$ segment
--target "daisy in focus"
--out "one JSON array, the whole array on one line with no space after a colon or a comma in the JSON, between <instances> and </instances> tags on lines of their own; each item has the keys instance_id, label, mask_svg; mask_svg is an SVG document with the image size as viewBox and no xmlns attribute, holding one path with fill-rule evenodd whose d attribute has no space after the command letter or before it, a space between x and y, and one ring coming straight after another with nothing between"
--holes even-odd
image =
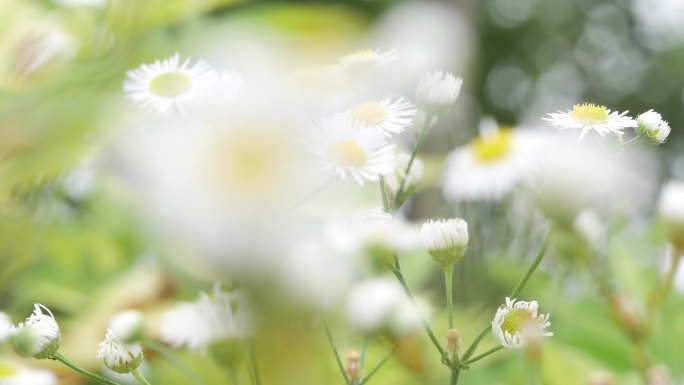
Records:
<instances>
[{"instance_id":1,"label":"daisy in focus","mask_svg":"<svg viewBox=\"0 0 684 385\"><path fill-rule=\"evenodd\" d=\"M155 110L161 113L166 113L173 109L183 114L187 107L200 101L209 93L216 77L215 71L205 61L200 60L191 65L191 59L187 59L181 63L179 54L177 53L171 57L164 60L158 60L151 64L142 64L138 68L128 71L123 88L127 97L141 107Z\"/></svg>"},{"instance_id":2,"label":"daisy in focus","mask_svg":"<svg viewBox=\"0 0 684 385\"><path fill-rule=\"evenodd\" d=\"M355 106L348 110L345 115L371 129L380 131L384 136L389 137L393 134L397 134L403 132L407 126L410 126L417 111L412 104L402 98L395 100L391 98L386 98L379 101L372 100Z\"/></svg>"},{"instance_id":3,"label":"daisy in focus","mask_svg":"<svg viewBox=\"0 0 684 385\"><path fill-rule=\"evenodd\" d=\"M625 128L632 128L637 127L637 122L632 118L626 115L628 111L620 113L616 111L612 111L603 106L590 103L575 104L572 109L566 112L548 113L549 117L542 119L561 130L568 129L581 129L579 140L584 138L589 132L594 131L602 137L609 133L615 133L621 137Z\"/></svg>"},{"instance_id":4,"label":"daisy in focus","mask_svg":"<svg viewBox=\"0 0 684 385\"><path fill-rule=\"evenodd\" d=\"M378 132L369 130L348 118L334 118L325 120L319 123L315 133L317 138L310 146L310 150L321 162L323 170L331 170L342 179L350 176L363 187L365 180L372 181L377 181L380 175L388 174L393 171L396 163L395 159L394 146L386 144L385 138Z\"/></svg>"},{"instance_id":5,"label":"daisy in focus","mask_svg":"<svg viewBox=\"0 0 684 385\"><path fill-rule=\"evenodd\" d=\"M339 59L339 63L349 69L353 69L385 67L389 63L398 60L399 56L396 49L384 52L382 52L378 49L374 50L368 49L362 49L354 52Z\"/></svg>"},{"instance_id":6,"label":"daisy in focus","mask_svg":"<svg viewBox=\"0 0 684 385\"><path fill-rule=\"evenodd\" d=\"M653 109L641 114L637 118L637 123L636 132L638 137L649 143L658 145L664 143L671 131L671 129L667 121L663 120L661 114L657 113Z\"/></svg>"},{"instance_id":7,"label":"daisy in focus","mask_svg":"<svg viewBox=\"0 0 684 385\"><path fill-rule=\"evenodd\" d=\"M498 310L492 322L492 332L501 345L507 348L519 348L526 347L530 341L539 337L544 337L553 336L554 333L543 331L550 326L549 318L549 314L538 314L538 301L517 301L514 299L506 298L505 303Z\"/></svg>"}]
</instances>

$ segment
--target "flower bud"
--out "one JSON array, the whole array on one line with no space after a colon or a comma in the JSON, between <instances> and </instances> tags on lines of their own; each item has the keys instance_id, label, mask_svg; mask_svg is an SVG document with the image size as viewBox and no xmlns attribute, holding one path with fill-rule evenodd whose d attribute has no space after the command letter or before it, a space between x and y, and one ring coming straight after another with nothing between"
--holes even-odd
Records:
<instances>
[{"instance_id":1,"label":"flower bud","mask_svg":"<svg viewBox=\"0 0 684 385\"><path fill-rule=\"evenodd\" d=\"M351 350L347 356L347 365L345 369L349 379L352 383L360 378L362 369L360 362L360 357L359 353L355 350Z\"/></svg>"},{"instance_id":2,"label":"flower bud","mask_svg":"<svg viewBox=\"0 0 684 385\"><path fill-rule=\"evenodd\" d=\"M458 354L461 351L463 343L459 329L449 329L446 336L447 340L447 344L446 348L447 352L453 355L454 353Z\"/></svg>"},{"instance_id":3,"label":"flower bud","mask_svg":"<svg viewBox=\"0 0 684 385\"><path fill-rule=\"evenodd\" d=\"M129 373L137 369L142 362L143 356L142 346L139 342L127 343L122 342L114 333L111 329L108 329L105 340L98 344L98 349L96 355L97 359L101 361L110 369L118 373Z\"/></svg>"},{"instance_id":4,"label":"flower bud","mask_svg":"<svg viewBox=\"0 0 684 385\"><path fill-rule=\"evenodd\" d=\"M651 110L641 114L637 117L637 122L636 133L641 139L648 143L657 145L663 143L670 134L671 129L667 121L663 120L661 115L651 109Z\"/></svg>"},{"instance_id":5,"label":"flower bud","mask_svg":"<svg viewBox=\"0 0 684 385\"><path fill-rule=\"evenodd\" d=\"M421 228L421 236L423 245L435 261L446 268L463 257L469 240L467 225L465 221L459 218L434 221L430 220L424 223Z\"/></svg>"},{"instance_id":6,"label":"flower bud","mask_svg":"<svg viewBox=\"0 0 684 385\"><path fill-rule=\"evenodd\" d=\"M39 359L52 358L59 348L61 337L59 327L52 314L48 308L40 304L35 304L34 311L25 322L20 324L14 328L10 337L10 341L16 353L23 357L33 357ZM43 313L44 309L48 314Z\"/></svg>"},{"instance_id":7,"label":"flower bud","mask_svg":"<svg viewBox=\"0 0 684 385\"><path fill-rule=\"evenodd\" d=\"M417 85L415 93L415 99L419 107L428 113L438 113L453 105L460 93L461 87L463 83L463 79L448 72L438 71L433 71L427 73L422 76Z\"/></svg>"}]
</instances>

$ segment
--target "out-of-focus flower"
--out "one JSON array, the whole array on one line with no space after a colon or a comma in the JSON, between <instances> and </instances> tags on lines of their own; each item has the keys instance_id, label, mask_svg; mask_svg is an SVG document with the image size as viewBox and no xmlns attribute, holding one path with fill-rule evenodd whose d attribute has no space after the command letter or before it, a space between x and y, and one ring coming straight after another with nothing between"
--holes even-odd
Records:
<instances>
[{"instance_id":1,"label":"out-of-focus flower","mask_svg":"<svg viewBox=\"0 0 684 385\"><path fill-rule=\"evenodd\" d=\"M386 67L389 62L398 60L399 56L396 49L382 52L378 49L374 50L368 49L362 49L354 52L339 59L339 63L349 70L354 71L370 68Z\"/></svg>"},{"instance_id":2,"label":"out-of-focus flower","mask_svg":"<svg viewBox=\"0 0 684 385\"><path fill-rule=\"evenodd\" d=\"M572 227L575 231L587 244L596 249L600 247L603 241L605 234L605 226L598 215L594 212L589 210L584 210L576 217Z\"/></svg>"},{"instance_id":3,"label":"out-of-focus flower","mask_svg":"<svg viewBox=\"0 0 684 385\"><path fill-rule=\"evenodd\" d=\"M421 236L423 245L435 261L446 268L462 258L466 250L469 239L468 229L466 221L459 218L444 220L430 220L424 223L421 228Z\"/></svg>"},{"instance_id":4,"label":"out-of-focus flower","mask_svg":"<svg viewBox=\"0 0 684 385\"><path fill-rule=\"evenodd\" d=\"M52 358L59 348L61 336L59 327L52 314L48 308L40 304L35 304L33 312L25 321L14 328L10 337L10 341L15 351L23 357L33 357L39 359Z\"/></svg>"},{"instance_id":5,"label":"out-of-focus flower","mask_svg":"<svg viewBox=\"0 0 684 385\"><path fill-rule=\"evenodd\" d=\"M406 297L401 287L396 281L389 278L374 278L360 283L352 289L349 295L346 309L348 320L354 327L367 332L375 332L383 330L389 330L398 334L408 334L420 328L421 322L420 314Z\"/></svg>"},{"instance_id":6,"label":"out-of-focus flower","mask_svg":"<svg viewBox=\"0 0 684 385\"><path fill-rule=\"evenodd\" d=\"M503 347L510 348L521 348L526 346L531 338L544 337L553 336L552 332L543 331L550 326L549 315L539 314L537 301L517 301L514 299L506 298L505 304L499 308L492 322L492 332Z\"/></svg>"},{"instance_id":7,"label":"out-of-focus flower","mask_svg":"<svg viewBox=\"0 0 684 385\"><path fill-rule=\"evenodd\" d=\"M419 108L431 113L439 112L453 105L460 93L461 87L463 83L463 79L448 72L438 71L432 71L423 75L416 86L415 95L415 99Z\"/></svg>"},{"instance_id":8,"label":"out-of-focus flower","mask_svg":"<svg viewBox=\"0 0 684 385\"><path fill-rule=\"evenodd\" d=\"M651 109L651 110L641 114L637 117L637 121L636 134L643 140L652 144L663 144L671 131L671 129L667 121L663 120L661 115Z\"/></svg>"},{"instance_id":9,"label":"out-of-focus flower","mask_svg":"<svg viewBox=\"0 0 684 385\"><path fill-rule=\"evenodd\" d=\"M324 169L333 170L336 175L343 179L349 175L358 183L363 186L364 180L377 181L380 175L388 174L393 171L395 164L394 146L386 144L385 138L378 132L366 129L349 118L334 118L322 121L316 129L317 137L310 146L312 153L319 158Z\"/></svg>"},{"instance_id":10,"label":"out-of-focus flower","mask_svg":"<svg viewBox=\"0 0 684 385\"><path fill-rule=\"evenodd\" d=\"M109 324L109 328L113 333L116 336L124 343L128 343L140 340L146 333L144 317L140 311L131 309L120 312L114 315L111 319Z\"/></svg>"},{"instance_id":11,"label":"out-of-focus flower","mask_svg":"<svg viewBox=\"0 0 684 385\"><path fill-rule=\"evenodd\" d=\"M380 131L384 136L389 137L393 134L401 133L407 126L411 125L413 116L418 112L413 105L402 98L393 101L392 98L386 98L379 101L374 100L359 104L346 111L346 115L350 118L357 121L366 127L366 129L372 129Z\"/></svg>"},{"instance_id":12,"label":"out-of-focus flower","mask_svg":"<svg viewBox=\"0 0 684 385\"><path fill-rule=\"evenodd\" d=\"M594 131L601 136L603 136L611 132L621 136L625 128L637 127L637 123L633 118L626 116L628 111L620 113L616 111L612 111L603 106L590 103L575 104L572 109L566 112L548 113L549 117L543 119L552 125L562 130L567 129L581 130L579 139L584 138L589 132Z\"/></svg>"},{"instance_id":13,"label":"out-of-focus flower","mask_svg":"<svg viewBox=\"0 0 684 385\"><path fill-rule=\"evenodd\" d=\"M110 329L108 329L105 340L99 343L96 355L97 359L101 361L110 369L118 373L129 373L137 369L143 361L143 351L140 342L126 343L119 339L117 335Z\"/></svg>"},{"instance_id":14,"label":"out-of-focus flower","mask_svg":"<svg viewBox=\"0 0 684 385\"><path fill-rule=\"evenodd\" d=\"M443 179L444 196L450 201L455 202L470 200L499 201L508 194L522 181L530 176L531 170L532 151L541 144L542 136L534 132L525 130L512 130L504 127L492 129L483 127L481 134L467 145L457 148L450 153L447 159Z\"/></svg>"},{"instance_id":15,"label":"out-of-focus flower","mask_svg":"<svg viewBox=\"0 0 684 385\"><path fill-rule=\"evenodd\" d=\"M127 96L141 107L154 109L161 113L166 113L173 109L184 114L187 108L202 101L215 86L217 78L215 71L205 61L201 60L192 65L190 58L180 63L180 57L177 53L169 58L162 60L158 60L151 64L143 64L135 69L128 71L123 88Z\"/></svg>"},{"instance_id":16,"label":"out-of-focus flower","mask_svg":"<svg viewBox=\"0 0 684 385\"><path fill-rule=\"evenodd\" d=\"M0 362L0 385L58 385L57 378L52 371L44 369L37 369L27 368L7 362Z\"/></svg>"},{"instance_id":17,"label":"out-of-focus flower","mask_svg":"<svg viewBox=\"0 0 684 385\"><path fill-rule=\"evenodd\" d=\"M404 200L412 195L416 190L424 174L424 164L419 158L415 157L412 163L408 174L406 174L406 169L411 158L411 154L402 151L397 158L397 163L394 172L385 176L385 181L388 197L391 201L395 199L403 182L404 185L401 195L397 200L399 206Z\"/></svg>"},{"instance_id":18,"label":"out-of-focus flower","mask_svg":"<svg viewBox=\"0 0 684 385\"><path fill-rule=\"evenodd\" d=\"M201 292L199 298L194 302L180 302L162 316L160 331L162 339L175 347L180 347L184 346L194 351L205 352L213 343L220 343L225 340L240 340L250 335L250 325L251 317L243 297L239 292L226 293L221 290L217 283L211 294Z\"/></svg>"},{"instance_id":19,"label":"out-of-focus flower","mask_svg":"<svg viewBox=\"0 0 684 385\"><path fill-rule=\"evenodd\" d=\"M663 222L670 237L674 242L684 243L684 182L671 180L664 185L661 191L658 206L658 213Z\"/></svg>"},{"instance_id":20,"label":"out-of-focus flower","mask_svg":"<svg viewBox=\"0 0 684 385\"><path fill-rule=\"evenodd\" d=\"M11 320L9 316L3 312L0 312L0 344L4 343L10 335L12 331L12 324Z\"/></svg>"}]
</instances>

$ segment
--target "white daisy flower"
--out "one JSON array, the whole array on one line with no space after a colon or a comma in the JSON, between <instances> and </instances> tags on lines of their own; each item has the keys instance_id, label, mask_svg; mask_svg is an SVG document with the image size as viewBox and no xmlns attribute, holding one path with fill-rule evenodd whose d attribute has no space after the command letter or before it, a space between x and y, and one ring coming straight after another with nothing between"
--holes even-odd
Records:
<instances>
[{"instance_id":1,"label":"white daisy flower","mask_svg":"<svg viewBox=\"0 0 684 385\"><path fill-rule=\"evenodd\" d=\"M247 337L250 333L249 327L250 317L242 297L239 293L228 293L221 291L218 283L211 294L201 292L199 298L194 302L181 302L165 313L162 318L160 330L162 339L175 347L185 346L192 350L206 352L209 345L214 342L232 339L241 339Z\"/></svg>"},{"instance_id":2,"label":"white daisy flower","mask_svg":"<svg viewBox=\"0 0 684 385\"><path fill-rule=\"evenodd\" d=\"M435 221L430 219L424 223L421 228L421 237L423 245L435 261L444 266L448 266L462 258L466 250L469 238L467 222L459 218L455 218L446 220L442 219Z\"/></svg>"},{"instance_id":3,"label":"white daisy flower","mask_svg":"<svg viewBox=\"0 0 684 385\"><path fill-rule=\"evenodd\" d=\"M671 238L679 242L684 242L684 182L671 180L664 185L661 192L658 204L658 214L666 226L666 230Z\"/></svg>"},{"instance_id":4,"label":"white daisy flower","mask_svg":"<svg viewBox=\"0 0 684 385\"><path fill-rule=\"evenodd\" d=\"M379 133L360 126L355 122L346 118L326 119L320 123L316 133L317 138L316 143L312 143L310 151L319 158L324 169L333 170L336 175L343 179L349 175L358 183L363 186L364 180L377 181L380 175L388 174L394 170L395 163L394 146L386 144L385 138Z\"/></svg>"},{"instance_id":5,"label":"white daisy flower","mask_svg":"<svg viewBox=\"0 0 684 385\"><path fill-rule=\"evenodd\" d=\"M378 49L374 50L368 49L362 49L354 52L339 59L339 63L346 67L355 69L359 68L376 67L385 67L390 62L398 60L399 56L396 49L384 52L382 52Z\"/></svg>"},{"instance_id":6,"label":"white daisy flower","mask_svg":"<svg viewBox=\"0 0 684 385\"><path fill-rule=\"evenodd\" d=\"M59 348L61 336L59 327L52 314L48 308L40 304L35 304L33 313L28 317L26 321L13 328L10 341L15 351L23 357L33 357L39 359L52 358Z\"/></svg>"},{"instance_id":7,"label":"white daisy flower","mask_svg":"<svg viewBox=\"0 0 684 385\"><path fill-rule=\"evenodd\" d=\"M653 144L663 144L671 131L671 129L667 121L663 120L661 115L651 109L651 110L641 114L637 117L637 123L636 132L638 136L647 142Z\"/></svg>"},{"instance_id":8,"label":"white daisy flower","mask_svg":"<svg viewBox=\"0 0 684 385\"><path fill-rule=\"evenodd\" d=\"M12 324L11 320L9 316L3 312L0 312L0 344L4 343L7 340L10 335L12 331Z\"/></svg>"},{"instance_id":9,"label":"white daisy flower","mask_svg":"<svg viewBox=\"0 0 684 385\"><path fill-rule=\"evenodd\" d=\"M549 315L538 314L538 301L533 301L529 302L512 300L507 297L505 304L499 308L492 322L492 331L494 335L505 348L518 348L525 347L532 338L536 339L539 336L547 337L553 335L553 333L543 331L550 326Z\"/></svg>"},{"instance_id":10,"label":"white daisy flower","mask_svg":"<svg viewBox=\"0 0 684 385\"><path fill-rule=\"evenodd\" d=\"M178 53L169 58L164 60L158 60L151 64L143 64L135 69L128 71L123 88L127 97L137 103L140 107L154 109L162 114L174 109L182 113L192 104L196 104L206 97L216 82L217 76L214 70L204 61L200 60L191 65L190 58L180 63L180 57Z\"/></svg>"},{"instance_id":11,"label":"white daisy flower","mask_svg":"<svg viewBox=\"0 0 684 385\"><path fill-rule=\"evenodd\" d=\"M447 200L454 202L471 200L498 201L502 199L507 195L530 173L530 152L540 143L540 136L530 131L502 128L484 131L467 145L457 148L450 153L446 161L443 177L443 193Z\"/></svg>"},{"instance_id":12,"label":"white daisy flower","mask_svg":"<svg viewBox=\"0 0 684 385\"><path fill-rule=\"evenodd\" d=\"M452 73L440 71L433 71L424 74L420 79L416 87L415 96L416 102L420 108L430 112L438 112L453 105L458 97L463 83L463 79L455 76Z\"/></svg>"},{"instance_id":13,"label":"white daisy flower","mask_svg":"<svg viewBox=\"0 0 684 385\"><path fill-rule=\"evenodd\" d=\"M109 329L124 342L127 343L140 340L145 335L145 319L140 311L131 309L120 312L114 315L111 319L109 325Z\"/></svg>"},{"instance_id":14,"label":"white daisy flower","mask_svg":"<svg viewBox=\"0 0 684 385\"><path fill-rule=\"evenodd\" d=\"M611 132L621 136L625 128L632 128L637 127L637 122L632 118L626 115L628 111L620 113L616 111L612 111L603 106L590 103L575 104L572 109L566 112L548 113L549 117L543 119L552 125L562 130L567 129L581 129L580 140L591 131L594 131L601 136L603 136Z\"/></svg>"},{"instance_id":15,"label":"white daisy flower","mask_svg":"<svg viewBox=\"0 0 684 385\"><path fill-rule=\"evenodd\" d=\"M43 369L35 369L18 366L12 363L0 362L0 385L58 385L57 378L54 373L49 370Z\"/></svg>"},{"instance_id":16,"label":"white daisy flower","mask_svg":"<svg viewBox=\"0 0 684 385\"><path fill-rule=\"evenodd\" d=\"M373 100L354 106L345 113L350 118L369 128L377 130L387 137L403 132L406 127L412 124L413 117L416 115L417 111L412 104L402 98L393 101L392 98L386 98L379 101Z\"/></svg>"},{"instance_id":17,"label":"white daisy flower","mask_svg":"<svg viewBox=\"0 0 684 385\"><path fill-rule=\"evenodd\" d=\"M143 361L143 352L141 342L126 343L122 342L112 330L108 328L105 340L99 343L96 355L97 359L101 361L110 369L118 373L129 373L137 369Z\"/></svg>"}]
</instances>

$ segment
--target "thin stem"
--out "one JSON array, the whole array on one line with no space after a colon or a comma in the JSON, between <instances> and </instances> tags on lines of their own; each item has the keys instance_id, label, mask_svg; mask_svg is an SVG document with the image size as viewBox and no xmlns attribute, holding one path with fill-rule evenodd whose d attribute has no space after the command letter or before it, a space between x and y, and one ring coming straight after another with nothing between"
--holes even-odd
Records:
<instances>
[{"instance_id":1,"label":"thin stem","mask_svg":"<svg viewBox=\"0 0 684 385\"><path fill-rule=\"evenodd\" d=\"M393 354L394 353L394 349L382 359L369 373L360 383L359 385L364 385L385 363Z\"/></svg>"},{"instance_id":2,"label":"thin stem","mask_svg":"<svg viewBox=\"0 0 684 385\"><path fill-rule=\"evenodd\" d=\"M386 189L385 184L384 176L380 175L379 180L380 190L381 194L383 207L383 211L387 212L391 211L390 210L389 202Z\"/></svg>"},{"instance_id":3,"label":"thin stem","mask_svg":"<svg viewBox=\"0 0 684 385\"><path fill-rule=\"evenodd\" d=\"M480 333L477 338L473 341L461 358L461 362L467 361L474 353L477 347L482 340L487 336L491 329L491 325L487 325Z\"/></svg>"},{"instance_id":4,"label":"thin stem","mask_svg":"<svg viewBox=\"0 0 684 385\"><path fill-rule=\"evenodd\" d=\"M407 296L417 310L421 310L420 309L407 284L401 272L399 262L395 255L394 262L395 267L391 269L394 274L404 290ZM443 358L445 354L444 350L432 331L430 326L427 320L424 315L420 312L421 316L421 320L424 328L436 349L437 349L441 356Z\"/></svg>"},{"instance_id":5,"label":"thin stem","mask_svg":"<svg viewBox=\"0 0 684 385\"><path fill-rule=\"evenodd\" d=\"M144 338L144 345L161 356L164 360L168 361L171 365L190 379L197 384L206 385L206 382L198 376L196 372L182 360L178 359L174 352L167 348L165 346L150 338Z\"/></svg>"},{"instance_id":6,"label":"thin stem","mask_svg":"<svg viewBox=\"0 0 684 385\"><path fill-rule=\"evenodd\" d=\"M150 385L149 383L141 374L137 369L135 369L130 373L143 385Z\"/></svg>"},{"instance_id":7,"label":"thin stem","mask_svg":"<svg viewBox=\"0 0 684 385\"><path fill-rule=\"evenodd\" d=\"M344 366L338 352L337 348L336 348L330 331L326 321L322 318L322 323L329 343L333 351L337 364L342 375L344 380L345 385L349 383L349 381Z\"/></svg>"},{"instance_id":8,"label":"thin stem","mask_svg":"<svg viewBox=\"0 0 684 385\"><path fill-rule=\"evenodd\" d=\"M449 329L452 329L454 327L453 320L453 262L447 266L444 266L445 285L446 291L446 301L448 316L448 321Z\"/></svg>"},{"instance_id":9,"label":"thin stem","mask_svg":"<svg viewBox=\"0 0 684 385\"><path fill-rule=\"evenodd\" d=\"M433 118L433 114L427 114L425 118L424 124L421 128L419 132L417 140L415 144L410 158L406 168L404 172L404 176L394 198L393 204L395 209L399 208L398 206L403 192L405 188L405 182L409 174L414 161L417 154L429 130L429 125Z\"/></svg>"},{"instance_id":10,"label":"thin stem","mask_svg":"<svg viewBox=\"0 0 684 385\"><path fill-rule=\"evenodd\" d=\"M497 345L497 346L490 349L481 354L469 359L462 362L463 365L469 365L486 357L504 348L502 345Z\"/></svg>"},{"instance_id":11,"label":"thin stem","mask_svg":"<svg viewBox=\"0 0 684 385\"><path fill-rule=\"evenodd\" d=\"M368 347L369 339L368 333L364 336L364 340L360 356L360 367L363 369L367 351Z\"/></svg>"},{"instance_id":12,"label":"thin stem","mask_svg":"<svg viewBox=\"0 0 684 385\"><path fill-rule=\"evenodd\" d=\"M53 358L67 366L73 370L91 379L107 385L120 385L113 381L103 377L81 368L76 365L67 359L58 352L56 352Z\"/></svg>"},{"instance_id":13,"label":"thin stem","mask_svg":"<svg viewBox=\"0 0 684 385\"><path fill-rule=\"evenodd\" d=\"M454 366L453 368L452 366L450 381L450 385L455 385L458 383L460 371L461 370L459 366Z\"/></svg>"},{"instance_id":14,"label":"thin stem","mask_svg":"<svg viewBox=\"0 0 684 385\"><path fill-rule=\"evenodd\" d=\"M255 385L260 385L261 383L260 376L260 372L255 350L253 343L249 343L249 354L250 372L252 376L253 381Z\"/></svg>"},{"instance_id":15,"label":"thin stem","mask_svg":"<svg viewBox=\"0 0 684 385\"><path fill-rule=\"evenodd\" d=\"M301 199L288 208L285 212L288 213L298 208L307 202L312 198L322 191L327 187L335 180L335 176L333 176Z\"/></svg>"},{"instance_id":16,"label":"thin stem","mask_svg":"<svg viewBox=\"0 0 684 385\"><path fill-rule=\"evenodd\" d=\"M670 265L663 280L661 285L656 289L653 292L649 297L647 304L648 314L654 314L655 312L661 305L671 291L675 275L678 269L681 260L682 246L678 243L674 243L672 246Z\"/></svg>"}]
</instances>

